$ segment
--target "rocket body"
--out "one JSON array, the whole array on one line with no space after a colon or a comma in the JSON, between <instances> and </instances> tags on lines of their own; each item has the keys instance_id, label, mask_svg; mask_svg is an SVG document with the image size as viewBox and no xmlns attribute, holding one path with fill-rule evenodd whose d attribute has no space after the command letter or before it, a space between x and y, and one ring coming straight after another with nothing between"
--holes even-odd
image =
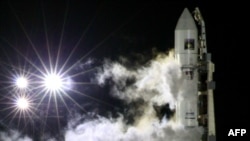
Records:
<instances>
[{"instance_id":1,"label":"rocket body","mask_svg":"<svg viewBox=\"0 0 250 141\"><path fill-rule=\"evenodd\" d=\"M175 118L177 123L185 127L185 128L202 126L204 129L204 133L201 139L203 141L216 141L215 123L214 108L213 91L215 88L215 83L213 80L214 65L211 59L211 54L207 52L206 40L205 23L199 10L197 7L194 12L194 18L187 8L185 8L180 17L177 23L175 31L175 59L179 64L181 68L182 74L182 79L181 88L178 94L176 106L176 113ZM200 34L198 39L198 30L195 23L194 19L195 19L200 26L199 34Z\"/></svg>"},{"instance_id":2,"label":"rocket body","mask_svg":"<svg viewBox=\"0 0 250 141\"><path fill-rule=\"evenodd\" d=\"M196 68L198 61L198 31L194 20L187 8L185 8L182 14L177 23L177 25L175 31L175 58L181 67L183 82L181 85L182 88L180 92L177 100L176 111L176 120L177 122L185 127L194 127L198 126L198 119L197 121L198 113L198 75L197 66Z\"/></svg>"}]
</instances>

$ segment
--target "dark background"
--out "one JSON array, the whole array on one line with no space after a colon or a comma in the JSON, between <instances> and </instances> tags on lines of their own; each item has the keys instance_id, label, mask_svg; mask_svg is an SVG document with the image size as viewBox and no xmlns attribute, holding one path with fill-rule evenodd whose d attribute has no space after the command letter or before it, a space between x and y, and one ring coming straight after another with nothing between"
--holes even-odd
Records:
<instances>
[{"instance_id":1,"label":"dark background","mask_svg":"<svg viewBox=\"0 0 250 141\"><path fill-rule=\"evenodd\" d=\"M214 79L216 82L216 88L214 92L217 140L224 140L231 139L227 136L229 129L240 128L247 128L249 116L248 87L248 48L249 44L244 35L248 33L244 29L248 27L245 21L246 15L246 9L241 8L242 3L232 2L228 2L223 5L211 2L199 1L181 1L177 0L167 1L105 1L59 1L17 1L7 0L0 3L0 45L1 51L0 55L1 71L1 82L3 82L8 68L6 64L10 63L13 65L18 58L14 49L9 45L11 44L24 54L32 58L34 54L30 52L31 45L22 29L21 24L37 48L39 48L39 54L46 56L46 49L43 49L46 40L45 35L44 21L43 17L46 17L47 30L51 46L58 46L62 33L63 22L65 24L65 28L62 41L64 52L72 50L69 46L74 46L84 32L84 34L71 61L84 55L88 55L84 61L91 57L95 62L93 66L101 65L103 58L110 58L115 61L121 55L133 58L135 54L142 54L150 58L153 47L159 51L166 51L174 47L174 30L178 19L185 6L191 11L198 5L206 23L208 53L209 51L212 55L212 60L215 65ZM109 97L103 96L97 97L106 102L114 103L112 106L103 105L97 102L103 109L112 111L117 104L118 109L122 107L117 101ZM83 90L94 95L101 92L94 86L90 86ZM6 95L5 85L1 83L1 96ZM92 74L87 74L83 79L89 80ZM92 99L80 98L83 102L91 100ZM242 137L234 137L238 140L245 139ZM55 54L57 48L51 50ZM106 89L102 93L109 93ZM13 59L8 59L7 56ZM35 59L34 61L40 62Z\"/></svg>"}]
</instances>

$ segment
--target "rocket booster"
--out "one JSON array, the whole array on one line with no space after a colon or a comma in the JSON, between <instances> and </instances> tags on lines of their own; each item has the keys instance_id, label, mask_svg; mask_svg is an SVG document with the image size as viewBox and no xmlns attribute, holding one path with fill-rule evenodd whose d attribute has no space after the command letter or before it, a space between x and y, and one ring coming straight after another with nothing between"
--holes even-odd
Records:
<instances>
[{"instance_id":1,"label":"rocket booster","mask_svg":"<svg viewBox=\"0 0 250 141\"><path fill-rule=\"evenodd\" d=\"M198 76L196 67L198 62L198 33L196 25L194 20L192 16L187 8L185 8L177 23L177 25L175 31L175 57L176 61L180 64L182 72L182 76L184 77L184 81L182 85L182 90L184 90L180 92L180 97L178 97L178 100L176 110L176 118L177 122L185 126L186 127L193 127L198 126L198 120L197 122L198 112L197 106L198 92Z\"/></svg>"}]
</instances>

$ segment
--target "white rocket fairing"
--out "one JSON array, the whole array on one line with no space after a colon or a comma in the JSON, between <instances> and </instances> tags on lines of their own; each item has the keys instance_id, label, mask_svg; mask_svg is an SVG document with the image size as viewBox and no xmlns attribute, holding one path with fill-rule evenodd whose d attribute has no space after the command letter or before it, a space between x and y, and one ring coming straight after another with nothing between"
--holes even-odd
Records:
<instances>
[{"instance_id":1,"label":"white rocket fairing","mask_svg":"<svg viewBox=\"0 0 250 141\"><path fill-rule=\"evenodd\" d=\"M213 81L214 64L211 61L211 55L207 51L206 42L205 23L198 8L195 9L193 18L191 14L187 8L185 8L178 21L176 26L175 33L175 57L176 61L180 64L183 78L183 82L181 85L182 88L177 99L176 112L176 122L182 125L186 128L194 127L203 126L205 130L201 141L216 141L215 130L214 108L213 95L213 91L215 84ZM200 26L201 27L199 31L200 35L198 39L198 31L194 18Z\"/></svg>"},{"instance_id":2,"label":"white rocket fairing","mask_svg":"<svg viewBox=\"0 0 250 141\"><path fill-rule=\"evenodd\" d=\"M198 100L198 76L196 67L198 62L198 33L196 25L194 19L186 7L178 21L175 31L175 57L178 62L181 66L182 73L184 78L184 81L182 85L183 91L179 92L181 97L178 97L178 101L176 109L176 118L177 122L186 127L193 127L198 126L198 121L197 119L198 115L197 102L198 104L197 98Z\"/></svg>"}]
</instances>

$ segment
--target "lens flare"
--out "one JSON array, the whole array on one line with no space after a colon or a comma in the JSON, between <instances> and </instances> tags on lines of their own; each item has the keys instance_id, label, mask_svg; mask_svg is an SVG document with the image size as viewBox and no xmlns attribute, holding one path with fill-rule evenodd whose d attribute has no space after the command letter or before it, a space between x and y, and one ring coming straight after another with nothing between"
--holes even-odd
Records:
<instances>
[{"instance_id":1,"label":"lens flare","mask_svg":"<svg viewBox=\"0 0 250 141\"><path fill-rule=\"evenodd\" d=\"M90 78L92 71L96 71L100 66L94 66L92 59L88 59L90 54L102 45L108 38L112 37L113 33L108 34L105 38L95 45L87 52L84 52L89 48L82 49L84 36L90 28L92 23L95 21L95 15L85 31L78 37L76 35L66 39L65 33L67 33L68 22L66 22L67 10L65 11L65 15L61 26L61 30L58 34L51 30L51 26L47 20L47 12L43 7L38 17L41 18L41 24L43 25L33 29L39 29L39 33L37 34L29 29L29 26L22 22L22 19L13 6L12 11L20 29L20 38L14 38L4 37L4 42L8 47L1 47L1 54L3 51L3 59L0 55L2 69L1 67L0 80L1 85L0 92L0 112L4 112L4 116L0 115L0 122L8 123L11 125L24 128L20 130L28 130L29 124L34 130L39 127L39 133L44 134L50 126L55 126L48 124L51 118L56 118L58 129L60 129L62 119L61 117L65 118L67 114L72 114L71 109L78 109L82 112L87 112L82 105L81 96L112 107L114 105L86 93L90 90L85 87L86 85L93 86L97 84ZM38 127L36 126L38 122L42 122ZM88 73L86 78L84 75ZM18 121L18 125L14 123ZM19 40L21 41L19 45Z\"/></svg>"}]
</instances>

